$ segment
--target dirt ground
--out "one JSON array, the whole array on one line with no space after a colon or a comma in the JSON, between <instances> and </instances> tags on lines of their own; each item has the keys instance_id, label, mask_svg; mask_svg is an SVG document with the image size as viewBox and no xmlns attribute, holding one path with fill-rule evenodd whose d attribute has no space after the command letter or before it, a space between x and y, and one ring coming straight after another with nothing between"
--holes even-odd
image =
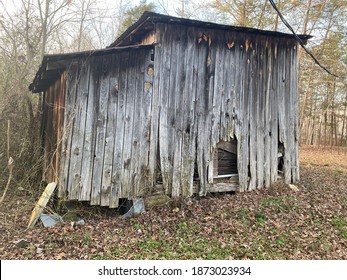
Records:
<instances>
[{"instance_id":1,"label":"dirt ground","mask_svg":"<svg viewBox=\"0 0 347 280\"><path fill-rule=\"evenodd\" d=\"M316 149L308 146L300 148L301 182L293 189L283 183L279 183L268 189L244 193L212 195L202 198L193 198L189 201L170 203L164 206L153 208L138 216L128 219L122 219L117 211L77 204L63 216L64 222L51 228L45 228L39 225L29 231L26 227L32 210L42 190L29 189L14 187L10 190L0 208L0 259L190 259L347 259L347 154L345 150ZM77 226L75 222L82 218L86 224Z\"/></svg>"}]
</instances>

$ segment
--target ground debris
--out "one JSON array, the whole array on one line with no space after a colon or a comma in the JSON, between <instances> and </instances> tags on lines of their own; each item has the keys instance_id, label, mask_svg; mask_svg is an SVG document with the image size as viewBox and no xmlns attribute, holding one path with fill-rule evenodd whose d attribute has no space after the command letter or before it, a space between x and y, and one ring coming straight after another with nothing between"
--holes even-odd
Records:
<instances>
[{"instance_id":1,"label":"ground debris","mask_svg":"<svg viewBox=\"0 0 347 280\"><path fill-rule=\"evenodd\" d=\"M249 192L202 197L191 197L189 203L165 203L155 207L148 208L146 212L124 219L116 212L93 207L79 208L74 209L75 213L82 214L73 218L73 225L67 220L52 227L27 229L27 218L36 199L30 201L25 197L9 193L4 204L0 206L0 214L3 221L0 231L1 246L0 251L0 259L170 259L296 259L347 259L347 219L347 195L346 191L347 179L347 171L344 167L346 161L335 155L336 163L329 157L329 166L325 165L326 152L301 150L301 183L295 186L300 190L294 191L286 184L280 183L270 188ZM77 226L77 221L83 218L85 225ZM21 241L23 245L17 246L12 240Z\"/></svg>"}]
</instances>

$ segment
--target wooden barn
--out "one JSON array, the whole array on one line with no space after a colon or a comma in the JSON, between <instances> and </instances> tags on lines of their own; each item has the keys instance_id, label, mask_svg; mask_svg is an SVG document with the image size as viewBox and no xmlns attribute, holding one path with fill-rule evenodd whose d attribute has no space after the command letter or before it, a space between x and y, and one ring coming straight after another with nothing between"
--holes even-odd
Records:
<instances>
[{"instance_id":1,"label":"wooden barn","mask_svg":"<svg viewBox=\"0 0 347 280\"><path fill-rule=\"evenodd\" d=\"M44 151L44 181L58 183L60 196L70 200L88 201L93 205L117 207L121 198L143 197L160 190L173 197L189 196L195 193L203 196L208 192L245 191L267 187L282 177L286 183L297 182L299 178L298 143L298 41L290 34L223 25L145 12L142 17L106 49L45 56L30 89L34 92L43 92L42 142ZM300 35L301 40L306 43L310 36Z\"/></svg>"}]
</instances>

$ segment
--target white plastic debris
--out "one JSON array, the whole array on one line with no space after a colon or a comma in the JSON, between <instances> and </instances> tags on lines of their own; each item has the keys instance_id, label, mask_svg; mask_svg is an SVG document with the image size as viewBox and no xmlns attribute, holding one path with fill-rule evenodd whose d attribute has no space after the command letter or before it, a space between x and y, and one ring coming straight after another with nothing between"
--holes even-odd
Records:
<instances>
[{"instance_id":1,"label":"white plastic debris","mask_svg":"<svg viewBox=\"0 0 347 280\"><path fill-rule=\"evenodd\" d=\"M85 221L82 219L81 219L77 221L76 220L75 225L85 225Z\"/></svg>"},{"instance_id":2,"label":"white plastic debris","mask_svg":"<svg viewBox=\"0 0 347 280\"><path fill-rule=\"evenodd\" d=\"M145 209L144 200L141 198L137 199L134 199L133 204L133 206L129 209L130 210L121 217L126 218L132 217L135 214L139 214L145 211Z\"/></svg>"},{"instance_id":3,"label":"white plastic debris","mask_svg":"<svg viewBox=\"0 0 347 280\"><path fill-rule=\"evenodd\" d=\"M41 220L45 228L46 227L51 227L57 224L61 221L61 217L59 215L55 214L43 214L43 212L40 216L40 220Z\"/></svg>"}]
</instances>

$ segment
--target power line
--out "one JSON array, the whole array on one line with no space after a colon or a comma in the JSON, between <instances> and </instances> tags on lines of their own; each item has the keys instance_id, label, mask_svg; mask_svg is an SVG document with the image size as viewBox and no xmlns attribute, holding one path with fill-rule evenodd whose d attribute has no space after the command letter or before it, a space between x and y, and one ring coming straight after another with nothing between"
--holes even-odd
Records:
<instances>
[{"instance_id":1,"label":"power line","mask_svg":"<svg viewBox=\"0 0 347 280\"><path fill-rule=\"evenodd\" d=\"M276 5L273 1L274 0L269 0L269 1L271 5L275 10L279 16L281 20L285 25L293 34L301 46L306 52L314 61L314 62L329 74L333 76L338 78L339 76L331 72L318 61L315 57L305 46L303 42L299 36L298 36L290 25L285 19L281 13L278 9Z\"/></svg>"}]
</instances>

